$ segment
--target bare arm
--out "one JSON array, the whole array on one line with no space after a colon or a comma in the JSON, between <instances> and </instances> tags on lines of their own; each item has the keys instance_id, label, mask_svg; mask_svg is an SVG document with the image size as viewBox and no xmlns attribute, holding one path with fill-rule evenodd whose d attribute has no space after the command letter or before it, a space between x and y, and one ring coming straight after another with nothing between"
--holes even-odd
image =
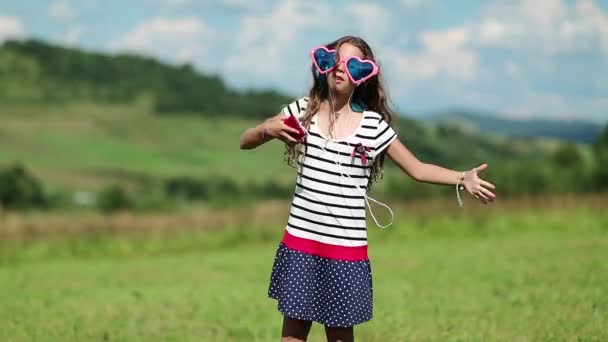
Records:
<instances>
[{"instance_id":1,"label":"bare arm","mask_svg":"<svg viewBox=\"0 0 608 342\"><path fill-rule=\"evenodd\" d=\"M403 171L416 181L437 184L446 184L455 185L461 177L463 172L449 169L436 165L422 162L418 159L403 145L399 139L395 139L387 149L387 154L400 168ZM482 197L482 201L486 200L493 201L497 196L482 186L492 189L496 189L494 185L478 177L477 173L487 168L487 164L484 164L465 172L463 184L470 193L476 197Z\"/></svg>"},{"instance_id":2,"label":"bare arm","mask_svg":"<svg viewBox=\"0 0 608 342\"><path fill-rule=\"evenodd\" d=\"M399 139L395 139L389 146L387 149L387 154L400 168L403 171L416 181L437 184L448 184L455 185L461 175L462 171L451 170L432 164L425 163L416 158L404 144Z\"/></svg>"},{"instance_id":3,"label":"bare arm","mask_svg":"<svg viewBox=\"0 0 608 342\"><path fill-rule=\"evenodd\" d=\"M255 127L249 128L242 134L240 141L240 148L246 150L255 148L275 138L277 138L288 144L293 144L297 142L295 139L288 134L289 132L298 134L298 131L284 124L283 119L286 117L281 113L267 119Z\"/></svg>"},{"instance_id":4,"label":"bare arm","mask_svg":"<svg viewBox=\"0 0 608 342\"><path fill-rule=\"evenodd\" d=\"M240 148L245 150L248 149L253 149L273 139L271 136L263 134L264 126L271 118L269 118L255 127L249 128L244 132L240 139ZM278 117L283 114L279 113L273 117Z\"/></svg>"}]
</instances>

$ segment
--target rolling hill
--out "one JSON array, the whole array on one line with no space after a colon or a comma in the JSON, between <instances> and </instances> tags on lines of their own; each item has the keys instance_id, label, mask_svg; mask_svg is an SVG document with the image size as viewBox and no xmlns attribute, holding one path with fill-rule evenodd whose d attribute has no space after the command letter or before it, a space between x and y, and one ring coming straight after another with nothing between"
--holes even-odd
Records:
<instances>
[{"instance_id":1,"label":"rolling hill","mask_svg":"<svg viewBox=\"0 0 608 342\"><path fill-rule=\"evenodd\" d=\"M4 103L50 104L67 103L77 101L94 102L104 104L123 104L146 100L150 101L155 113L194 113L210 116L218 114L227 115L247 115L251 117L264 117L270 113L277 112L283 103L288 103L289 98L271 90L239 92L227 88L219 76L201 74L188 64L177 66L165 64L148 57L125 54L111 55L85 51L54 45L36 40L27 41L6 41L0 49L0 99Z\"/></svg>"},{"instance_id":2,"label":"rolling hill","mask_svg":"<svg viewBox=\"0 0 608 342\"><path fill-rule=\"evenodd\" d=\"M20 162L50 185L70 189L96 189L109 183L149 185L173 177L185 176L200 179L229 178L241 184L271 180L289 185L293 180L293 170L286 166L283 155L284 147L276 141L253 151L239 150L239 139L244 130L255 125L289 101L290 97L273 91L261 92L253 91L237 92L226 87L220 77L200 74L189 66L171 66L146 57L127 55L109 55L56 46L37 41L6 42L0 50L0 102L0 164ZM541 162L548 159L560 144L554 140L530 138L512 138L467 130L457 125L443 123L430 125L407 116L398 116L393 123L400 139L420 160L455 169L467 169L485 162L519 168L527 162ZM589 156L589 147L580 146L584 155ZM387 168L397 170L396 166L388 161Z\"/></svg>"},{"instance_id":3,"label":"rolling hill","mask_svg":"<svg viewBox=\"0 0 608 342\"><path fill-rule=\"evenodd\" d=\"M588 144L594 142L602 130L602 126L598 124L590 122L575 120L564 121L560 120L540 119L519 120L500 117L490 113L481 113L469 110L456 110L437 113L424 117L424 121L432 124L447 123L460 126L466 129L487 133L494 133L512 137L537 137L557 139L572 142Z\"/></svg>"}]
</instances>

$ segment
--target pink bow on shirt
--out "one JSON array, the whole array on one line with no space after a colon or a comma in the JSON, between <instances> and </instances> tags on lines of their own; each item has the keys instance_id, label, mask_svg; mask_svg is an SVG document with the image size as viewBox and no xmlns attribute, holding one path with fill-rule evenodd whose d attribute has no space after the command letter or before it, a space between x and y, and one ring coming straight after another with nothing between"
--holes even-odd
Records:
<instances>
[{"instance_id":1,"label":"pink bow on shirt","mask_svg":"<svg viewBox=\"0 0 608 342\"><path fill-rule=\"evenodd\" d=\"M351 157L355 157L356 153L359 153L362 161L363 165L367 165L367 156L368 158L367 152L371 151L370 150L370 147L360 144L362 143L357 143L354 147L352 153L351 152Z\"/></svg>"}]
</instances>

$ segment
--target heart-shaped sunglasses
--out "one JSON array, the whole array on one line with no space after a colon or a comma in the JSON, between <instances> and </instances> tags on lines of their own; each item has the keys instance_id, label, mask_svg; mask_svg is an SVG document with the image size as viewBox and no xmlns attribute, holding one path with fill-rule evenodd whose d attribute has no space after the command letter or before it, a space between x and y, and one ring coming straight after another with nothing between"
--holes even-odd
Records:
<instances>
[{"instance_id":1,"label":"heart-shaped sunglasses","mask_svg":"<svg viewBox=\"0 0 608 342\"><path fill-rule=\"evenodd\" d=\"M346 72L349 78L354 84L358 85L364 82L370 78L378 74L379 67L373 61L366 59L363 60L356 56L349 56L338 62L344 62L346 67ZM310 53L313 63L320 74L325 74L332 71L338 64L336 58L336 49L329 49L324 46L318 46L320 47L313 48Z\"/></svg>"}]
</instances>

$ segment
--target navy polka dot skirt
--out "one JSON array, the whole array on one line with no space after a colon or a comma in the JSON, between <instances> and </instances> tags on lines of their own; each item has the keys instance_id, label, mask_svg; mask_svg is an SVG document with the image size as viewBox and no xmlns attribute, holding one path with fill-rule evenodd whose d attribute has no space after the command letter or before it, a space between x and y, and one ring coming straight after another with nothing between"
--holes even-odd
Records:
<instances>
[{"instance_id":1,"label":"navy polka dot skirt","mask_svg":"<svg viewBox=\"0 0 608 342\"><path fill-rule=\"evenodd\" d=\"M286 316L297 319L313 321L332 327L349 327L370 320L372 316L372 278L369 260L355 261L345 261L326 258L294 250L280 242L276 255L270 279L268 296L278 300L278 310Z\"/></svg>"}]
</instances>

